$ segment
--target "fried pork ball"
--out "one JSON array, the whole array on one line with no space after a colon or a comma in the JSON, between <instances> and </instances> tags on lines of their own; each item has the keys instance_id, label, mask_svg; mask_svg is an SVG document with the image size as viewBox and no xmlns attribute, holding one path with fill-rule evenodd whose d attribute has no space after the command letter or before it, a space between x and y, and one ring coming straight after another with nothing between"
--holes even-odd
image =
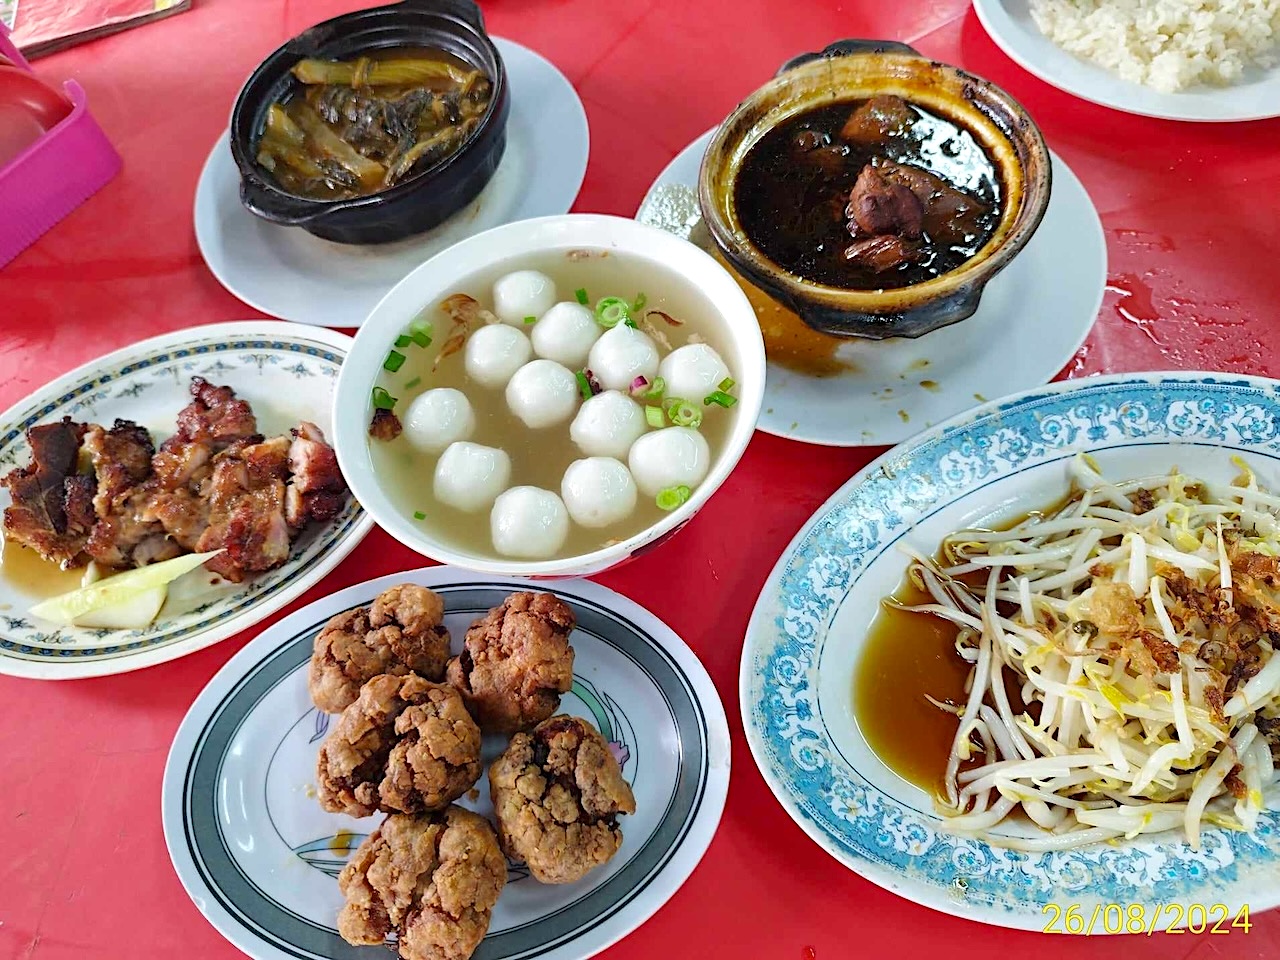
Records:
<instances>
[{"instance_id":1,"label":"fried pork ball","mask_svg":"<svg viewBox=\"0 0 1280 960\"><path fill-rule=\"evenodd\" d=\"M480 760L481 734L457 691L450 686L431 683L415 675L401 676L381 675L365 684L356 700L345 709L322 744L317 761L318 795L324 810L360 817L379 811L417 813L443 809L474 786L482 771Z\"/></svg>"},{"instance_id":2,"label":"fried pork ball","mask_svg":"<svg viewBox=\"0 0 1280 960\"><path fill-rule=\"evenodd\" d=\"M514 594L474 623L467 632L462 653L448 663L448 682L460 691L468 708L484 731L506 733L529 728L551 716L559 706L559 697L572 687L574 654L568 640L576 622L572 609L550 593L521 592Z\"/></svg>"},{"instance_id":3,"label":"fried pork ball","mask_svg":"<svg viewBox=\"0 0 1280 960\"><path fill-rule=\"evenodd\" d=\"M507 867L489 821L456 805L439 812L416 816L396 814L388 817L359 847L339 876L339 889L346 901L338 919L338 932L351 945L383 945L389 934L397 934L399 956L405 960L468 960L489 928L492 910L505 883Z\"/></svg>"},{"instance_id":4,"label":"fried pork ball","mask_svg":"<svg viewBox=\"0 0 1280 960\"><path fill-rule=\"evenodd\" d=\"M617 816L636 812L634 796L604 738L589 722L578 718L557 715L541 723L531 733L517 733L489 770L490 788L502 849L510 859L525 863L536 880L554 884L575 882L613 857L623 840Z\"/></svg>"},{"instance_id":5,"label":"fried pork ball","mask_svg":"<svg viewBox=\"0 0 1280 960\"><path fill-rule=\"evenodd\" d=\"M309 670L309 688L313 701L321 711L339 713L355 700L365 682L382 674L401 676L413 672L431 681L441 681L449 654L450 636L443 624L444 606L439 596L429 589L411 583L391 587L382 593L369 608L360 608L335 615L315 638Z\"/></svg>"}]
</instances>

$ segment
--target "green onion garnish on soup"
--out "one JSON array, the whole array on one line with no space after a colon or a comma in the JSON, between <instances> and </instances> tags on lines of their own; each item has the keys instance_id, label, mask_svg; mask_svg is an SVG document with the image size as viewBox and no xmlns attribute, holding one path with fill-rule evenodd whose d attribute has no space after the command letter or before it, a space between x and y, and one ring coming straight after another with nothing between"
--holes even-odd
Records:
<instances>
[{"instance_id":1,"label":"green onion garnish on soup","mask_svg":"<svg viewBox=\"0 0 1280 960\"><path fill-rule=\"evenodd\" d=\"M579 304L586 305L590 302L585 288L578 288L575 292L575 298Z\"/></svg>"},{"instance_id":2,"label":"green onion garnish on soup","mask_svg":"<svg viewBox=\"0 0 1280 960\"><path fill-rule=\"evenodd\" d=\"M372 391L372 401L375 409L388 410L392 410L397 402L396 398L392 397L387 390L380 386L375 386Z\"/></svg>"},{"instance_id":3,"label":"green onion garnish on soup","mask_svg":"<svg viewBox=\"0 0 1280 960\"><path fill-rule=\"evenodd\" d=\"M704 405L710 405L715 404L725 408L733 407L738 401L736 398L721 390L717 390L708 396L704 398Z\"/></svg>"},{"instance_id":4,"label":"green onion garnish on soup","mask_svg":"<svg viewBox=\"0 0 1280 960\"><path fill-rule=\"evenodd\" d=\"M628 323L632 325L629 305L619 297L605 297L598 302L595 309L595 314L598 324L605 329L611 329L621 323Z\"/></svg>"},{"instance_id":5,"label":"green onion garnish on soup","mask_svg":"<svg viewBox=\"0 0 1280 960\"><path fill-rule=\"evenodd\" d=\"M413 515L415 520L421 520L425 519L426 515L423 511L415 511Z\"/></svg>"},{"instance_id":6,"label":"green onion garnish on soup","mask_svg":"<svg viewBox=\"0 0 1280 960\"><path fill-rule=\"evenodd\" d=\"M395 347L398 349L404 349L414 343L413 339L408 335L402 334L395 339Z\"/></svg>"},{"instance_id":7,"label":"green onion garnish on soup","mask_svg":"<svg viewBox=\"0 0 1280 960\"><path fill-rule=\"evenodd\" d=\"M406 359L406 355L395 350L391 350L383 364L383 368L389 372L397 372L403 365Z\"/></svg>"},{"instance_id":8,"label":"green onion garnish on soup","mask_svg":"<svg viewBox=\"0 0 1280 960\"><path fill-rule=\"evenodd\" d=\"M664 414L662 408L655 406L645 406L645 413L646 420L649 426L655 429L661 429L665 424Z\"/></svg>"},{"instance_id":9,"label":"green onion garnish on soup","mask_svg":"<svg viewBox=\"0 0 1280 960\"><path fill-rule=\"evenodd\" d=\"M658 493L655 499L658 507L665 511L671 511L682 505L690 498L691 490L687 485L679 485L665 488Z\"/></svg>"},{"instance_id":10,"label":"green onion garnish on soup","mask_svg":"<svg viewBox=\"0 0 1280 960\"><path fill-rule=\"evenodd\" d=\"M410 325L410 331L409 336L418 347L427 348L432 342L432 326L430 322L420 319L413 321Z\"/></svg>"},{"instance_id":11,"label":"green onion garnish on soup","mask_svg":"<svg viewBox=\"0 0 1280 960\"><path fill-rule=\"evenodd\" d=\"M585 371L580 371L575 372L575 378L577 382L580 394L584 400L592 398L593 393L590 381Z\"/></svg>"},{"instance_id":12,"label":"green onion garnish on soup","mask_svg":"<svg viewBox=\"0 0 1280 960\"><path fill-rule=\"evenodd\" d=\"M673 424L679 426L696 428L700 425L702 418L702 412L691 404L678 398L668 411L668 415Z\"/></svg>"}]
</instances>

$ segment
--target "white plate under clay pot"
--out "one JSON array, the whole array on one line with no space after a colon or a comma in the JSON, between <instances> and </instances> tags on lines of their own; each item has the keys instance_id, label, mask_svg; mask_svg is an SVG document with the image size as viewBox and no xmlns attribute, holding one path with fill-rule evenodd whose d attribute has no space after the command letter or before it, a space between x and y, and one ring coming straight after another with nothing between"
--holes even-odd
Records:
<instances>
[{"instance_id":1,"label":"white plate under clay pot","mask_svg":"<svg viewBox=\"0 0 1280 960\"><path fill-rule=\"evenodd\" d=\"M478 197L444 223L425 234L390 244L360 246L329 242L298 228L269 223L245 210L239 199L240 177L230 152L229 134L224 132L212 149L197 186L194 213L197 242L208 267L223 286L246 303L270 315L297 322L332 327L358 327L381 297L416 266L460 240L502 223L568 212L584 178L589 151L587 118L575 89L554 65L536 53L507 39L493 38L508 70L511 100L506 150L495 174Z\"/></svg>"},{"instance_id":2,"label":"white plate under clay pot","mask_svg":"<svg viewBox=\"0 0 1280 960\"><path fill-rule=\"evenodd\" d=\"M379 821L325 813L313 789L317 752L333 718L316 710L309 695L307 675L314 637L332 615L370 602L393 584L411 582L430 587L442 597L456 654L469 624L518 590L550 590L572 607L578 623L570 639L575 651L573 688L561 699L560 712L586 718L605 736L636 796L637 812L620 820L625 841L612 860L576 883L545 886L529 876L526 867L512 865L476 960L585 960L638 927L675 893L701 859L715 832L725 803L730 769L730 742L725 713L714 687L697 658L667 626L637 604L589 581L560 581L552 587L503 578L482 578L448 567L432 567L363 583L316 602L267 629L226 664L198 697L176 735L165 770L162 804L164 834L179 878L204 916L235 946L256 960L384 960L391 955L381 948L349 946L337 933L336 922L343 900L335 880L349 856ZM486 816L491 814L487 778L480 779L475 798L457 802ZM506 738L490 736L482 744L486 768L505 747Z\"/></svg>"}]
</instances>

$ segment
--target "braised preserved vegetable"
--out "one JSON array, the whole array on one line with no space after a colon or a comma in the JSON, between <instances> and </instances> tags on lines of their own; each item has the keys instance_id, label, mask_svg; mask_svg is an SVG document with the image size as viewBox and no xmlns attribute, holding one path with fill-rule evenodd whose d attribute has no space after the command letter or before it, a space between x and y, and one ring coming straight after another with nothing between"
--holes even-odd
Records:
<instances>
[{"instance_id":1,"label":"braised preserved vegetable","mask_svg":"<svg viewBox=\"0 0 1280 960\"><path fill-rule=\"evenodd\" d=\"M293 73L303 86L302 92L269 107L256 159L289 192L314 199L336 200L377 193L428 169L460 149L478 127L492 99L492 82L483 72L441 51L392 50L350 61L303 60L294 66Z\"/></svg>"}]
</instances>

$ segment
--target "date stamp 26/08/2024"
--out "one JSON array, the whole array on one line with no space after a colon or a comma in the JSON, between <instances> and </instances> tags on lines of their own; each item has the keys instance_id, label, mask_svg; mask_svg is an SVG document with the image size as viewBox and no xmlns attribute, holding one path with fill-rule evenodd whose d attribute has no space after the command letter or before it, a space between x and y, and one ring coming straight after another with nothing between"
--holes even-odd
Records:
<instances>
[{"instance_id":1,"label":"date stamp 26/08/2024","mask_svg":"<svg viewBox=\"0 0 1280 960\"><path fill-rule=\"evenodd\" d=\"M1089 908L1076 904L1062 905L1051 903L1042 908L1047 921L1042 932L1076 935L1131 933L1136 934L1213 934L1248 933L1251 926L1248 903L1234 909L1224 904L1186 904L1178 903L1156 904L1096 904Z\"/></svg>"}]
</instances>

